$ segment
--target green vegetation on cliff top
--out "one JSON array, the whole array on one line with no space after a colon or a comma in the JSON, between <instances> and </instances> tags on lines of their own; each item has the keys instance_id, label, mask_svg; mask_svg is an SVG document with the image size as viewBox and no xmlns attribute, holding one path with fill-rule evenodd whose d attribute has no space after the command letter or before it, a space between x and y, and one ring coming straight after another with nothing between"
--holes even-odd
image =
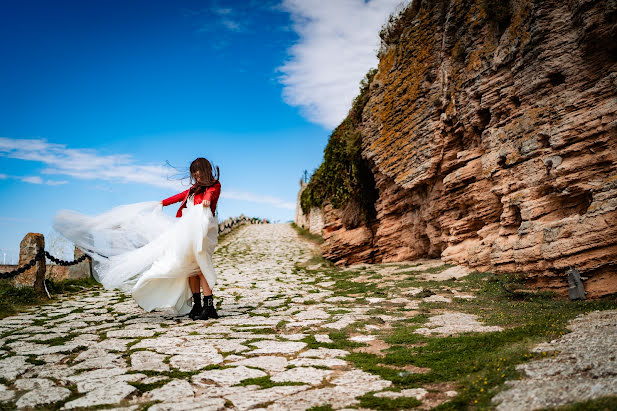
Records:
<instances>
[{"instance_id":1,"label":"green vegetation on cliff top","mask_svg":"<svg viewBox=\"0 0 617 411\"><path fill-rule=\"evenodd\" d=\"M361 121L362 112L369 99L369 88L377 70L372 68L360 84L360 94L354 99L351 110L345 119L333 132L324 151L324 161L315 171L301 197L302 212L307 213L313 207L321 207L328 200L334 208L343 208L343 221L346 226L354 227L361 223L370 221L374 215L374 205L376 194L374 179L367 160L361 156L361 135L358 127Z\"/></svg>"}]
</instances>

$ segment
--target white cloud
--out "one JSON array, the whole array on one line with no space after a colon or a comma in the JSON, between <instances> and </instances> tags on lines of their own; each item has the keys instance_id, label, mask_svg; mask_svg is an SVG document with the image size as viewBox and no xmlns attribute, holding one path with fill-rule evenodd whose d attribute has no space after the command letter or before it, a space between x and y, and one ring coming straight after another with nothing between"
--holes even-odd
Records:
<instances>
[{"instance_id":1,"label":"white cloud","mask_svg":"<svg viewBox=\"0 0 617 411\"><path fill-rule=\"evenodd\" d=\"M22 176L21 181L34 184L43 184L44 181L43 180L40 176L30 176L28 177L23 177Z\"/></svg>"},{"instance_id":2,"label":"white cloud","mask_svg":"<svg viewBox=\"0 0 617 411\"><path fill-rule=\"evenodd\" d=\"M57 181L53 180L46 180L45 184L52 186L68 184L68 181L66 180Z\"/></svg>"},{"instance_id":3,"label":"white cloud","mask_svg":"<svg viewBox=\"0 0 617 411\"><path fill-rule=\"evenodd\" d=\"M279 81L284 85L283 97L288 104L301 107L304 115L311 121L332 129L339 124L349 111L352 101L359 91L359 83L369 69L377 66L376 52L380 44L378 33L390 14L401 7L401 0L341 0L326 2L319 0L283 0L282 7L291 14L294 29L301 38L289 51L290 59L279 69L283 74Z\"/></svg>"},{"instance_id":4,"label":"white cloud","mask_svg":"<svg viewBox=\"0 0 617 411\"><path fill-rule=\"evenodd\" d=\"M43 184L52 186L66 184L69 182L65 180L60 181L54 180L44 180L39 176L12 176L4 174L0 174L0 179L15 179L19 180L23 182L34 184Z\"/></svg>"},{"instance_id":5,"label":"white cloud","mask_svg":"<svg viewBox=\"0 0 617 411\"><path fill-rule=\"evenodd\" d=\"M85 180L100 180L115 183L136 183L171 189L180 191L185 189L177 179L171 179L168 174L177 172L162 165L147 165L137 164L131 156L126 154L102 155L94 150L88 149L73 149L61 144L50 143L43 139L13 139L0 137L0 157L3 157L40 162L48 166L41 172L46 175L62 175ZM295 209L295 204L271 196L242 192L224 190L220 197L258 203L266 203L278 208ZM36 184L59 185L69 183L65 180L45 180L39 176L12 177L0 173L0 178L17 178L25 182Z\"/></svg>"},{"instance_id":6,"label":"white cloud","mask_svg":"<svg viewBox=\"0 0 617 411\"><path fill-rule=\"evenodd\" d=\"M295 210L297 204L289 202L286 202L280 199L270 196L257 195L249 193L244 192L228 191L222 191L221 197L224 198L247 201L249 202L262 203L270 204L278 208L282 208L286 209Z\"/></svg>"},{"instance_id":7,"label":"white cloud","mask_svg":"<svg viewBox=\"0 0 617 411\"><path fill-rule=\"evenodd\" d=\"M231 31L235 31L237 32L242 31L242 29L240 25L236 22L228 18L225 18L221 20L221 24L225 27Z\"/></svg>"},{"instance_id":8,"label":"white cloud","mask_svg":"<svg viewBox=\"0 0 617 411\"><path fill-rule=\"evenodd\" d=\"M0 156L43 163L49 168L43 169L43 174L65 175L80 179L95 179L126 183L143 183L165 188L178 188L178 182L167 179L168 170L164 166L135 164L131 156L123 154L117 155L102 155L93 150L85 149L70 149L66 145L50 143L43 139L20 139L0 138ZM36 178L26 177L28 182L42 184L43 181Z\"/></svg>"}]
</instances>

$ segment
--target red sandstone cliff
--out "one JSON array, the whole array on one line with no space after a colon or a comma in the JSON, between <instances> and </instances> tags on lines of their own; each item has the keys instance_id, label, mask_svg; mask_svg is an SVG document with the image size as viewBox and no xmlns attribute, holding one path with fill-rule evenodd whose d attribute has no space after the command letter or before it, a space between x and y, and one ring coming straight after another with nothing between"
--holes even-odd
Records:
<instances>
[{"instance_id":1,"label":"red sandstone cliff","mask_svg":"<svg viewBox=\"0 0 617 411\"><path fill-rule=\"evenodd\" d=\"M444 260L483 270L528 273L544 286L561 286L564 270L573 265L589 278L585 284L590 297L617 292L617 1L559 0L510 0L507 18L498 21L487 8L496 3L486 0L414 1L413 10L408 9L381 52L378 70L372 83L359 127L362 137L362 156L369 161L378 191L375 220L353 229L344 228L340 210L325 206L324 256L343 264L365 261L382 262L441 256Z\"/></svg>"}]
</instances>

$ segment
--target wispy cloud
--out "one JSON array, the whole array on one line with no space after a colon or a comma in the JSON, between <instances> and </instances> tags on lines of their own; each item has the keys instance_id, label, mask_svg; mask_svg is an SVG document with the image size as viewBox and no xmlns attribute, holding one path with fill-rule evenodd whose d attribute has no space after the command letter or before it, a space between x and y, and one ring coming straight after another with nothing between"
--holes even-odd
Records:
<instances>
[{"instance_id":1,"label":"wispy cloud","mask_svg":"<svg viewBox=\"0 0 617 411\"><path fill-rule=\"evenodd\" d=\"M197 16L201 18L207 18L208 20L199 24L199 26L196 30L197 33L202 33L217 32L219 36L222 30L239 33L245 31L245 26L240 22L246 20L246 16L240 16L234 9L227 7L212 6L214 7L204 8L198 11L194 11L190 14L185 14L186 16L191 17Z\"/></svg>"},{"instance_id":2,"label":"wispy cloud","mask_svg":"<svg viewBox=\"0 0 617 411\"><path fill-rule=\"evenodd\" d=\"M28 177L23 177L20 179L24 182L35 184L42 184L44 183L43 179L39 176L30 176Z\"/></svg>"},{"instance_id":3,"label":"wispy cloud","mask_svg":"<svg viewBox=\"0 0 617 411\"><path fill-rule=\"evenodd\" d=\"M221 24L229 30L231 31L235 31L237 32L242 31L242 28L239 23L228 18L225 18L221 20Z\"/></svg>"},{"instance_id":4,"label":"wispy cloud","mask_svg":"<svg viewBox=\"0 0 617 411\"><path fill-rule=\"evenodd\" d=\"M380 44L378 33L390 14L396 9L401 7L401 0L341 0L326 2L319 0L283 0L282 8L291 14L294 29L301 38L289 51L289 59L279 70L283 73L279 81L284 85L283 96L288 104L301 107L303 113L309 120L329 128L335 127L346 115L353 99L359 91L359 83L369 69L377 65L376 52Z\"/></svg>"},{"instance_id":5,"label":"wispy cloud","mask_svg":"<svg viewBox=\"0 0 617 411\"><path fill-rule=\"evenodd\" d=\"M43 163L46 167L41 173L49 175L67 175L78 179L97 180L104 180L125 183L142 183L165 188L178 188L178 182L170 180L168 176L169 170L162 165L137 165L130 155L123 154L113 155L102 155L94 150L86 149L73 149L61 144L51 143L43 139L20 139L0 138L0 156ZM42 184L42 177L26 177L28 182Z\"/></svg>"},{"instance_id":6,"label":"wispy cloud","mask_svg":"<svg viewBox=\"0 0 617 411\"><path fill-rule=\"evenodd\" d=\"M103 155L94 150L88 149L74 149L62 144L51 143L44 139L13 139L0 137L0 157L18 159L43 163L47 167L41 171L45 175L62 175L84 180L92 180L105 181L112 183L136 183L177 190L185 189L178 180L170 177L177 172L164 165L138 164L129 154ZM224 190L220 196L224 198L259 203L266 203L278 208L295 209L295 204L271 196L244 192ZM52 185L67 184L66 180L60 181L45 179L40 176L15 177L0 173L0 179L17 178L27 183Z\"/></svg>"},{"instance_id":7,"label":"wispy cloud","mask_svg":"<svg viewBox=\"0 0 617 411\"><path fill-rule=\"evenodd\" d=\"M44 183L51 186L52 186L68 184L68 181L66 180L56 181L48 180Z\"/></svg>"},{"instance_id":8,"label":"wispy cloud","mask_svg":"<svg viewBox=\"0 0 617 411\"><path fill-rule=\"evenodd\" d=\"M66 184L69 182L65 180L60 181L56 180L45 180L39 176L15 176L3 174L0 174L0 180L11 179L19 180L26 183L53 186Z\"/></svg>"},{"instance_id":9,"label":"wispy cloud","mask_svg":"<svg viewBox=\"0 0 617 411\"><path fill-rule=\"evenodd\" d=\"M232 9L231 8L215 7L211 9L213 13L220 15L228 15L232 13Z\"/></svg>"},{"instance_id":10,"label":"wispy cloud","mask_svg":"<svg viewBox=\"0 0 617 411\"><path fill-rule=\"evenodd\" d=\"M257 195L249 193L244 192L228 191L224 191L221 193L221 197L230 199L241 200L251 202L260 203L264 203L272 205L278 208L282 208L286 209L295 210L297 204L293 203L284 201L275 197L264 195Z\"/></svg>"}]
</instances>

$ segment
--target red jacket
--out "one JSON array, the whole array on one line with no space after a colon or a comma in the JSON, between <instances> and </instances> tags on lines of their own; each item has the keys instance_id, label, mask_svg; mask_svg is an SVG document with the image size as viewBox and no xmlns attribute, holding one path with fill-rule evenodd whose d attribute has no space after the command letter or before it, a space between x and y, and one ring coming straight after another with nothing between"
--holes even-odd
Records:
<instances>
[{"instance_id":1,"label":"red jacket","mask_svg":"<svg viewBox=\"0 0 617 411\"><path fill-rule=\"evenodd\" d=\"M210 201L210 208L213 215L215 215L216 207L221 188L220 182L217 181L214 185L208 188L203 192L195 194L194 199L194 205L201 204L205 200ZM162 203L165 206L182 201L179 209L175 217L182 217L182 209L186 207L187 199L190 189L165 199Z\"/></svg>"}]
</instances>

